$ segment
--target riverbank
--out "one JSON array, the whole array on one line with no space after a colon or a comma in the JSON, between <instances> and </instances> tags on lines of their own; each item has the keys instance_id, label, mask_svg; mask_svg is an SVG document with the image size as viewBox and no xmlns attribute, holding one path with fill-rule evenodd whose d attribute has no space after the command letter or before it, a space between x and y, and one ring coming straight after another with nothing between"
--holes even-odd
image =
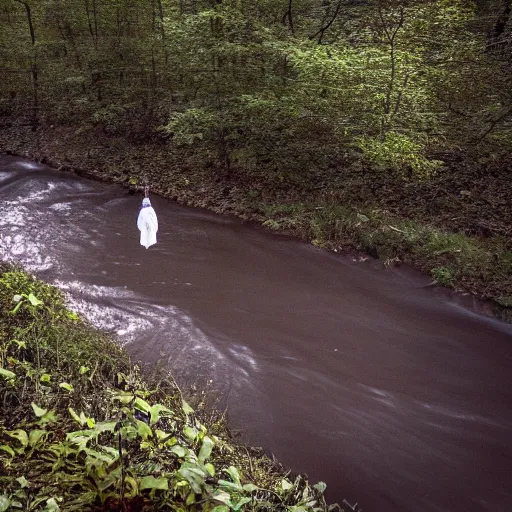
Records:
<instances>
[{"instance_id":1,"label":"riverbank","mask_svg":"<svg viewBox=\"0 0 512 512\"><path fill-rule=\"evenodd\" d=\"M468 169L463 183L455 182L448 175L440 176L428 182L409 182L389 188L397 180L366 178L363 169L350 169L343 175L314 175L298 180L282 175L277 179L262 175L248 175L234 169L227 175L216 170L182 164L179 153L162 140L142 143L131 142L123 137L108 136L99 129L67 126L38 128L34 133L30 126L6 125L0 137L0 151L17 154L95 179L135 186L148 178L153 192L186 205L206 208L218 213L230 214L306 240L320 247L339 252L356 249L381 259L386 266L406 262L431 275L438 284L494 302L498 313L507 318L512 317L512 260L508 197L511 192L502 165L484 175L478 167ZM494 203L486 196L496 190Z\"/></svg>"},{"instance_id":2,"label":"riverbank","mask_svg":"<svg viewBox=\"0 0 512 512\"><path fill-rule=\"evenodd\" d=\"M293 477L260 450L236 444L232 439L222 418L200 404L200 400L186 402L181 391L169 375L145 375L108 336L88 325L65 306L60 291L17 269L0 263L0 510L22 509L63 511L110 510L138 511L163 509L226 512L251 506L253 510L292 511L324 511L336 509L327 505L323 497L324 483L312 485L302 476Z\"/></svg>"}]
</instances>

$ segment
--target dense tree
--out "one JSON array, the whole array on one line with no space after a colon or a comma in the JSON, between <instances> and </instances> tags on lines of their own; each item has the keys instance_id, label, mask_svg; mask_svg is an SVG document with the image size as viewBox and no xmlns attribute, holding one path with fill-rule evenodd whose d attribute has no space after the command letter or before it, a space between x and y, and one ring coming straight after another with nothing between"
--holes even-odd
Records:
<instances>
[{"instance_id":1,"label":"dense tree","mask_svg":"<svg viewBox=\"0 0 512 512\"><path fill-rule=\"evenodd\" d=\"M443 156L457 148L487 152L508 151L512 143L512 18L510 1L408 0L0 0L1 112L33 123L79 124L84 130L99 127L107 133L122 133L134 138L167 137L170 151L179 147L188 165L210 166L228 174L234 167L247 173L260 172L280 179L340 168L341 163L365 161L369 168L425 177L440 166Z\"/></svg>"}]
</instances>

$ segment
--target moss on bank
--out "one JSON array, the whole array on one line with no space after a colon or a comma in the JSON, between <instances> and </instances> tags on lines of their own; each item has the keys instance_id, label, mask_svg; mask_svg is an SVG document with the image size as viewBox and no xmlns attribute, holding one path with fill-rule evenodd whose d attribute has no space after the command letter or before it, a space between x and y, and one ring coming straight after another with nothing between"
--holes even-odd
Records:
<instances>
[{"instance_id":1,"label":"moss on bank","mask_svg":"<svg viewBox=\"0 0 512 512\"><path fill-rule=\"evenodd\" d=\"M396 180L367 176L361 171L346 171L344 180L334 171L329 176L273 177L258 175L248 176L234 169L229 177L201 166L191 169L181 165L179 153L171 153L166 143L153 141L141 144L132 143L121 137L107 137L96 130L68 127L42 127L35 134L28 128L13 125L0 134L0 151L10 151L97 179L126 184L148 178L154 192L189 206L204 207L219 213L232 213L244 219L258 222L271 229L287 233L328 249L342 251L349 249L362 250L390 264L406 262L431 275L438 284L494 301L498 312L505 318L512 318L512 257L508 209L468 203L468 191L458 199L455 192L448 195L440 206L429 208L437 201L423 198L447 187L446 183L434 183L430 186L411 183L409 195L405 195L404 187L396 187ZM484 236L474 209L478 206L490 235ZM476 175L467 177L466 187L474 180L479 191L484 185ZM404 205L398 207L388 200L395 194ZM461 215L454 215L452 204L456 201ZM453 182L449 188L458 191L463 184ZM395 186L387 192L374 192L375 188L383 190ZM503 223L497 220L503 211ZM505 179L500 175L496 186ZM415 193L418 205L414 206Z\"/></svg>"},{"instance_id":2,"label":"moss on bank","mask_svg":"<svg viewBox=\"0 0 512 512\"><path fill-rule=\"evenodd\" d=\"M150 379L131 363L124 351L105 335L85 323L65 306L59 291L17 269L0 264L0 510L67 511L119 510L128 511L158 510L227 512L240 510L305 512L334 510L337 506L328 507L323 497L324 484L311 485L301 476L293 478L259 450L236 445L230 439L222 419L192 408L184 399L176 383L166 378Z\"/></svg>"}]
</instances>

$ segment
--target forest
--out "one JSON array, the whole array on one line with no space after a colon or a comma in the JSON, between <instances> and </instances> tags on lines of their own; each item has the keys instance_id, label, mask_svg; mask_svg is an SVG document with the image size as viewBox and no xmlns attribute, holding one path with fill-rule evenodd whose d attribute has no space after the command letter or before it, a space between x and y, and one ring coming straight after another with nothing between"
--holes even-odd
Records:
<instances>
[{"instance_id":1,"label":"forest","mask_svg":"<svg viewBox=\"0 0 512 512\"><path fill-rule=\"evenodd\" d=\"M268 228L290 230L324 248L356 247L388 261L410 261L440 282L509 305L511 282L512 189L510 178L512 135L512 20L510 0L407 0L2 0L0 10L0 113L3 129L2 148L52 158L62 166L93 168L115 180L136 183L148 176L162 193L187 203L235 213L264 223ZM52 142L39 142L36 151L27 149L39 136ZM72 155L62 156L67 147L80 148Z\"/></svg>"}]
</instances>

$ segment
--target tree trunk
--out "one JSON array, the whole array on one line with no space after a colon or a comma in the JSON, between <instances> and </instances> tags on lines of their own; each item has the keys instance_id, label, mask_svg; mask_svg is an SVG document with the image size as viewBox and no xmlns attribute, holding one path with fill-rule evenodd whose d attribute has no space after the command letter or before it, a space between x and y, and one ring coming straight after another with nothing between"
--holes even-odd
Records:
<instances>
[{"instance_id":1,"label":"tree trunk","mask_svg":"<svg viewBox=\"0 0 512 512\"><path fill-rule=\"evenodd\" d=\"M286 19L288 22L290 29L291 33L294 34L295 32L293 20L292 8L293 0L288 0L288 7L283 17L283 23L286 23Z\"/></svg>"},{"instance_id":2,"label":"tree trunk","mask_svg":"<svg viewBox=\"0 0 512 512\"><path fill-rule=\"evenodd\" d=\"M14 0L24 6L26 13L32 46L32 60L30 68L33 87L33 105L32 120L34 128L38 125L39 93L38 70L37 54L36 39L32 16L31 9L28 3L22 0Z\"/></svg>"},{"instance_id":3,"label":"tree trunk","mask_svg":"<svg viewBox=\"0 0 512 512\"><path fill-rule=\"evenodd\" d=\"M384 102L384 117L381 126L381 136L383 137L389 128L391 113L392 98L396 88L397 70L396 47L396 42L397 34L403 26L405 19L404 7L400 6L400 15L395 27L388 26L384 17L383 11L381 6L379 6L379 16L389 49L390 61L390 74ZM399 114L398 113L401 101L401 95L398 96L393 115ZM405 86L408 82L404 82Z\"/></svg>"}]
</instances>

